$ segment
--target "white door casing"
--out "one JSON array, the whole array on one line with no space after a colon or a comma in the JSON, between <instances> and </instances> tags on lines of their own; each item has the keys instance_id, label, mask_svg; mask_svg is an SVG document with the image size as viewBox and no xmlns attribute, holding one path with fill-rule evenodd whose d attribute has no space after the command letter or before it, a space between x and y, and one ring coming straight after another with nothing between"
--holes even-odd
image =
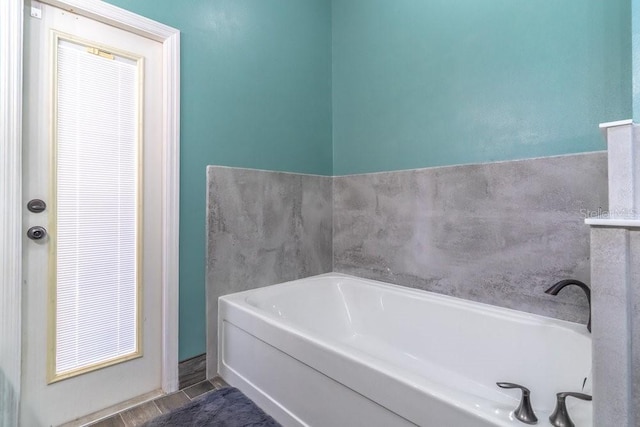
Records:
<instances>
[{"instance_id":1,"label":"white door casing","mask_svg":"<svg viewBox=\"0 0 640 427\"><path fill-rule=\"evenodd\" d=\"M22 126L22 41L23 7L21 0L0 1L0 426L17 426L20 390L21 360L21 291L22 264L21 260L22 228L21 186L22 172L21 156Z\"/></svg>"},{"instance_id":2,"label":"white door casing","mask_svg":"<svg viewBox=\"0 0 640 427\"><path fill-rule=\"evenodd\" d=\"M99 1L92 0L48 1L66 9L158 41L163 44L162 63L163 72L162 95L163 101L162 138L161 151L163 156L162 183L163 268L161 274L163 295L162 304L162 388L168 392L177 389L177 331L178 295L177 288L178 266L179 115L179 31ZM22 0L8 0L3 2L1 22L3 41L1 56L2 70L2 117L4 141L2 163L3 192L0 201L9 213L3 217L2 236L9 238L0 240L3 272L3 306L18 307L12 311L3 311L2 316L4 331L2 338L3 349L12 348L13 352L2 352L0 368L12 369L7 378L14 381L20 377L20 281L20 259L15 255L20 253L20 236L25 232L16 213L22 209L19 202L22 187L20 166L21 140L21 61L22 45ZM14 425L17 403L13 402L3 406L6 425ZM16 391L21 386L14 383Z\"/></svg>"}]
</instances>

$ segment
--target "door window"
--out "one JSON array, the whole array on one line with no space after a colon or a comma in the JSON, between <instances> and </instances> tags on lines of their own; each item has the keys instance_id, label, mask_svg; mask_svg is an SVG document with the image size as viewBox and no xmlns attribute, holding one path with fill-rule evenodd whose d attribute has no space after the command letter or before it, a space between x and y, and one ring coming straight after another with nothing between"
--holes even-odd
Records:
<instances>
[{"instance_id":1,"label":"door window","mask_svg":"<svg viewBox=\"0 0 640 427\"><path fill-rule=\"evenodd\" d=\"M140 291L141 193L140 188L141 166L141 88L142 58L136 57L55 34L53 118L54 193L51 256L54 287L53 330L54 355L50 355L50 382L133 358L140 354L139 309Z\"/></svg>"}]
</instances>

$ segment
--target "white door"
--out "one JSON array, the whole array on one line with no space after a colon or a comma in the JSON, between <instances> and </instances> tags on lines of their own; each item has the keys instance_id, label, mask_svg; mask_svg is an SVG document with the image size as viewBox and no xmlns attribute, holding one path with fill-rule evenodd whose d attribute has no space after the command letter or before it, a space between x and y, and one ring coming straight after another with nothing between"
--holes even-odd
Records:
<instances>
[{"instance_id":1,"label":"white door","mask_svg":"<svg viewBox=\"0 0 640 427\"><path fill-rule=\"evenodd\" d=\"M24 168L24 229L42 226L24 239L23 344L23 364L20 426L55 426L144 394L161 393L162 257L161 199L162 45L155 41L43 4L41 19L25 16ZM47 205L43 212L33 212L25 208L31 199L40 199Z\"/></svg>"}]
</instances>

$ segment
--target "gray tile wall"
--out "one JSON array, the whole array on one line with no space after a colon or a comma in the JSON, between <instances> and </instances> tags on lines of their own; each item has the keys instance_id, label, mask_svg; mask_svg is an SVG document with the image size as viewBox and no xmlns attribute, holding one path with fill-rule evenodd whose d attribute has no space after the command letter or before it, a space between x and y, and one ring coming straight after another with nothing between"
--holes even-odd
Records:
<instances>
[{"instance_id":1,"label":"gray tile wall","mask_svg":"<svg viewBox=\"0 0 640 427\"><path fill-rule=\"evenodd\" d=\"M545 295L544 290L556 281L567 278L576 278L589 283L589 227L584 224L584 211L607 208L607 153L599 152L584 154L495 163L334 177L334 213L333 258L335 271L427 290L506 307L573 321L586 322L588 315L586 298L579 289L565 289L556 297Z\"/></svg>"},{"instance_id":2,"label":"gray tile wall","mask_svg":"<svg viewBox=\"0 0 640 427\"><path fill-rule=\"evenodd\" d=\"M640 423L640 229L632 229L630 232L630 258L629 262L630 266L629 290L630 294L630 309L631 321L630 323L631 355L632 389L631 387L632 397L631 406L633 419L636 424Z\"/></svg>"},{"instance_id":3,"label":"gray tile wall","mask_svg":"<svg viewBox=\"0 0 640 427\"><path fill-rule=\"evenodd\" d=\"M528 160L335 177L318 176L211 166L207 169L208 189L207 212L207 377L216 374L217 324L217 298L222 295L331 271L335 271L456 296L468 299L579 322L586 322L588 315L586 299L579 289L567 288L556 297L545 295L543 291L555 281L572 277L590 283L589 228L584 225L584 213L607 209L607 153L600 152Z\"/></svg>"},{"instance_id":4,"label":"gray tile wall","mask_svg":"<svg viewBox=\"0 0 640 427\"><path fill-rule=\"evenodd\" d=\"M591 225L592 327L593 355L593 404L594 426L605 426L636 427L640 425L640 334L640 229L638 213L640 206L640 174L635 173L640 166L640 126L635 124L619 124L615 126L609 126L606 131L608 149L609 184L609 212Z\"/></svg>"},{"instance_id":5,"label":"gray tile wall","mask_svg":"<svg viewBox=\"0 0 640 427\"><path fill-rule=\"evenodd\" d=\"M210 379L217 371L217 300L219 296L332 271L332 177L210 166L207 169L208 190L207 201L207 257L206 288L207 310L207 374Z\"/></svg>"},{"instance_id":6,"label":"gray tile wall","mask_svg":"<svg viewBox=\"0 0 640 427\"><path fill-rule=\"evenodd\" d=\"M640 420L640 229L636 228L592 226L591 230L593 291L592 295L593 327L594 417L594 426L639 426Z\"/></svg>"},{"instance_id":7,"label":"gray tile wall","mask_svg":"<svg viewBox=\"0 0 640 427\"><path fill-rule=\"evenodd\" d=\"M628 230L623 228L591 227L592 285L592 348L593 352L594 426L633 426L630 397L632 392L631 385L632 370L630 364L631 337L629 327L630 309L630 293L628 288L630 276L630 255L629 251L630 235Z\"/></svg>"}]
</instances>

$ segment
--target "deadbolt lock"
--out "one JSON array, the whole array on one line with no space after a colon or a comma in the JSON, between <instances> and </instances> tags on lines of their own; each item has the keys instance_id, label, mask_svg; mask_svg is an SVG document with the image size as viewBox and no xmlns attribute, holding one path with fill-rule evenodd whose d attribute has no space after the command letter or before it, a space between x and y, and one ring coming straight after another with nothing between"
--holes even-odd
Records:
<instances>
[{"instance_id":1,"label":"deadbolt lock","mask_svg":"<svg viewBox=\"0 0 640 427\"><path fill-rule=\"evenodd\" d=\"M43 200L39 199L33 199L28 202L27 207L27 208L30 212L37 213L43 212L46 208L46 204Z\"/></svg>"}]
</instances>

